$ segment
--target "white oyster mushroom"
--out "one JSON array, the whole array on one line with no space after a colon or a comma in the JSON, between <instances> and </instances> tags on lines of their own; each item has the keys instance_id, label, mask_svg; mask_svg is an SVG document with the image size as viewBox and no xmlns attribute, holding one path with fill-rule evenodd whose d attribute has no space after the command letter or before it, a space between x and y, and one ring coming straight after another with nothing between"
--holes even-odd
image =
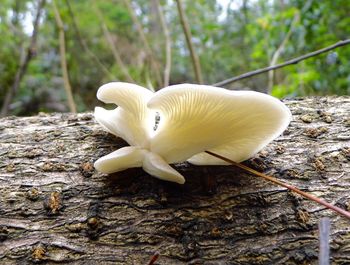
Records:
<instances>
[{"instance_id":1,"label":"white oyster mushroom","mask_svg":"<svg viewBox=\"0 0 350 265\"><path fill-rule=\"evenodd\" d=\"M108 131L126 140L131 146L122 148L96 161L95 165L96 169L104 173L112 173L132 167L141 167L154 177L183 184L185 180L181 175L168 164L186 161L198 165L226 165L227 163L204 152L208 150L226 157L236 162L240 162L253 156L284 131L291 120L291 114L289 110L282 102L268 95L251 91L230 91L225 89L210 86L187 84L176 85L167 87L155 93L151 92L145 88L131 84L116 82L102 86L98 91L97 95L99 99L107 103L114 103L120 106L110 112L99 107L95 109L96 120ZM159 112L160 120L157 130L153 131L155 120L155 111Z\"/></svg>"},{"instance_id":2,"label":"white oyster mushroom","mask_svg":"<svg viewBox=\"0 0 350 265\"><path fill-rule=\"evenodd\" d=\"M147 108L147 103L154 93L145 88L132 84L120 82L111 82L100 87L97 93L97 98L106 103L113 103L119 106L113 110L106 110L100 107L95 107L95 118L100 125L107 131L115 135L124 139L130 146L121 148L97 160L94 164L95 168L99 171L107 174L123 170L134 167L141 167L148 173L161 179L175 182L183 184L185 181L184 177L174 169L157 154L153 154L149 151L150 139L152 133L155 120L154 112Z\"/></svg>"},{"instance_id":3,"label":"white oyster mushroom","mask_svg":"<svg viewBox=\"0 0 350 265\"><path fill-rule=\"evenodd\" d=\"M229 163L203 152L208 150L226 157L236 162L240 162L248 159L264 148L267 144L280 135L287 127L291 119L291 114L288 108L279 100L271 96L262 93L251 91L232 91L217 87L189 84L181 84L165 88L154 94L147 104L150 108L158 111L161 117L159 126L155 134L151 139L151 150L161 156L169 163L175 163L187 160L192 164L201 165L225 165Z\"/></svg>"}]
</instances>

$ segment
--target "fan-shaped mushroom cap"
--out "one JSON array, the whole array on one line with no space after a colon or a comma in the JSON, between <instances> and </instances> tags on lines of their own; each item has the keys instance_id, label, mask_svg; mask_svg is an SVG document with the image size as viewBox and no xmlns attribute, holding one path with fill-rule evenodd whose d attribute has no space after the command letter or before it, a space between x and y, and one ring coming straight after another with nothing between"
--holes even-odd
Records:
<instances>
[{"instance_id":1,"label":"fan-shaped mushroom cap","mask_svg":"<svg viewBox=\"0 0 350 265\"><path fill-rule=\"evenodd\" d=\"M218 153L238 162L248 159L254 155L285 130L291 119L291 114L288 108L276 98L262 93L250 91L231 91L224 89L210 86L187 84L181 84L168 87L156 92L146 105L150 108L159 111L161 118L157 131L151 139L151 151L158 154L170 164L187 160L193 164L202 165L209 165L228 164L203 152L207 150Z\"/></svg>"},{"instance_id":2,"label":"fan-shaped mushroom cap","mask_svg":"<svg viewBox=\"0 0 350 265\"><path fill-rule=\"evenodd\" d=\"M174 169L158 155L147 150L139 147L128 146L119 149L95 161L94 166L100 172L108 174L124 170L129 168L142 167L147 173L160 179L175 182L181 184L183 184L185 181L184 177Z\"/></svg>"},{"instance_id":3,"label":"fan-shaped mushroom cap","mask_svg":"<svg viewBox=\"0 0 350 265\"><path fill-rule=\"evenodd\" d=\"M169 165L162 157L157 154L152 152L148 152L145 156L143 163L143 168L147 173L160 179L175 182L181 184L183 184L185 181L184 177Z\"/></svg>"},{"instance_id":4,"label":"fan-shaped mushroom cap","mask_svg":"<svg viewBox=\"0 0 350 265\"><path fill-rule=\"evenodd\" d=\"M138 167L142 167L145 153L147 151L138 147L131 146L127 146L119 149L107 155L100 158L94 163L94 167L100 172L108 174L124 170L130 168Z\"/></svg>"},{"instance_id":5,"label":"fan-shaped mushroom cap","mask_svg":"<svg viewBox=\"0 0 350 265\"><path fill-rule=\"evenodd\" d=\"M152 129L150 125L154 121L154 117L147 107L148 100L152 97L153 93L145 88L134 84L119 82L112 82L102 86L98 89L97 96L98 99L106 103L113 103L120 106L113 110L106 110L100 107L95 107L95 118L107 131L120 137L127 141L131 145L145 147L148 145L149 140Z\"/></svg>"},{"instance_id":6,"label":"fan-shaped mushroom cap","mask_svg":"<svg viewBox=\"0 0 350 265\"><path fill-rule=\"evenodd\" d=\"M149 147L150 135L152 135L155 118L154 114L146 105L153 93L146 88L132 84L119 82L114 82L101 86L97 93L97 98L106 103L113 103L120 106L113 110L109 110L99 107L95 107L95 118L105 130L126 140L131 146L121 148L97 160L94 164L95 168L99 171L107 174L124 170L128 168L141 167L148 173L158 178L182 184L186 181L183 176L175 170L158 155L150 152L146 149Z\"/></svg>"}]
</instances>

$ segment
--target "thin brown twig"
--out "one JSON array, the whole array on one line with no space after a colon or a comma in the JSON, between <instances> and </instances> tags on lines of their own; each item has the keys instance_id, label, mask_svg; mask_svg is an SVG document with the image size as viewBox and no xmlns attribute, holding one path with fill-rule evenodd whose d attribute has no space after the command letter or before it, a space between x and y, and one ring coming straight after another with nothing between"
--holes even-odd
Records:
<instances>
[{"instance_id":1,"label":"thin brown twig","mask_svg":"<svg viewBox=\"0 0 350 265\"><path fill-rule=\"evenodd\" d=\"M195 74L196 82L200 84L204 83L203 82L200 64L199 59L197 55L193 46L192 39L192 37L189 25L184 11L183 8L181 0L176 0L180 20L185 36L188 48L189 48L190 53L193 66Z\"/></svg>"},{"instance_id":2,"label":"thin brown twig","mask_svg":"<svg viewBox=\"0 0 350 265\"><path fill-rule=\"evenodd\" d=\"M169 85L170 74L171 66L171 42L170 33L166 23L165 18L163 12L164 12L160 3L159 0L156 0L158 15L159 13L160 22L164 33L165 41L165 60L164 77L164 81L163 86L166 87Z\"/></svg>"},{"instance_id":3,"label":"thin brown twig","mask_svg":"<svg viewBox=\"0 0 350 265\"><path fill-rule=\"evenodd\" d=\"M64 87L66 92L68 103L69 108L71 112L76 113L76 106L74 101L68 73L66 57L65 40L64 26L56 4L56 0L53 0L52 2L54 10L55 16L55 18L59 32L59 40L60 56L62 75L63 75Z\"/></svg>"},{"instance_id":4,"label":"thin brown twig","mask_svg":"<svg viewBox=\"0 0 350 265\"><path fill-rule=\"evenodd\" d=\"M299 63L299 62L304 60L318 55L327 52L336 48L350 44L350 39L346 39L338 42L332 45L319 50L314 51L296 58L290 60L280 64L264 68L259 69L249 72L243 74L236 77L230 78L220 82L213 84L213 86L224 86L226 85L234 82L240 80L257 75L263 73L273 70L285 67L286 66Z\"/></svg>"},{"instance_id":5,"label":"thin brown twig","mask_svg":"<svg viewBox=\"0 0 350 265\"><path fill-rule=\"evenodd\" d=\"M93 7L96 14L100 21L104 35L108 43L116 62L120 68L124 76L128 82L135 83L135 82L130 75L128 70L126 66L121 58L120 54L115 45L112 35L108 29L102 14L98 6L97 5L96 1L93 1Z\"/></svg>"},{"instance_id":6,"label":"thin brown twig","mask_svg":"<svg viewBox=\"0 0 350 265\"><path fill-rule=\"evenodd\" d=\"M151 257L151 259L148 264L149 265L154 265L154 264L158 259L160 254L161 253L157 252Z\"/></svg>"},{"instance_id":7,"label":"thin brown twig","mask_svg":"<svg viewBox=\"0 0 350 265\"><path fill-rule=\"evenodd\" d=\"M248 167L242 164L235 162L234 161L220 155L212 152L210 151L204 151L207 153L213 156L229 163L248 172L265 179L278 185L286 188L306 198L316 202L344 216L349 219L350 219L350 212L347 211L329 203L317 197L306 192L302 191L295 187L270 176L264 174Z\"/></svg>"},{"instance_id":8,"label":"thin brown twig","mask_svg":"<svg viewBox=\"0 0 350 265\"><path fill-rule=\"evenodd\" d=\"M69 1L70 0L67 0L65 1L68 8L69 13L73 23L73 28L76 34L78 41L80 45L84 50L100 67L104 73L108 75L108 77L114 80L117 78L107 69L107 68L99 59L89 48L86 42L82 37L76 21L74 13Z\"/></svg>"},{"instance_id":9,"label":"thin brown twig","mask_svg":"<svg viewBox=\"0 0 350 265\"><path fill-rule=\"evenodd\" d=\"M0 117L6 116L9 110L9 106L13 98L16 94L22 79L32 58L34 57L35 53L35 49L39 27L39 22L41 17L42 11L47 0L38 0L37 11L33 24L33 32L31 37L30 44L26 52L26 54L23 58L21 57L19 68L16 74L15 79L13 85L9 89L6 94L3 105L1 109Z\"/></svg>"}]
</instances>

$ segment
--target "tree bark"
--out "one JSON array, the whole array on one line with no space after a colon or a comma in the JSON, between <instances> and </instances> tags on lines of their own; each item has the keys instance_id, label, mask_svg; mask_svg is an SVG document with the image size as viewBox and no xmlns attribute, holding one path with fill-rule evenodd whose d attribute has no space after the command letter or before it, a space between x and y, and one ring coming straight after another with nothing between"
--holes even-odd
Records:
<instances>
[{"instance_id":1,"label":"tree bark","mask_svg":"<svg viewBox=\"0 0 350 265\"><path fill-rule=\"evenodd\" d=\"M329 217L331 221L330 243L332 264L350 264L350 239L349 220L295 194L230 166L201 167L183 163L175 166L186 178L186 184L180 185L161 181L146 174L140 169L131 169L108 176L94 171L93 163L96 159L125 145L123 141L106 133L94 122L92 113L76 114L41 114L37 116L24 118L8 117L0 120L0 254L0 264L29 264L33 263L52 264L147 264L157 250L160 254L156 264L317 264L318 250L318 221L323 217ZM293 114L293 120L286 132L245 164L276 177L348 210L350 206L350 97L324 97L320 98L292 99L286 102Z\"/></svg>"}]
</instances>

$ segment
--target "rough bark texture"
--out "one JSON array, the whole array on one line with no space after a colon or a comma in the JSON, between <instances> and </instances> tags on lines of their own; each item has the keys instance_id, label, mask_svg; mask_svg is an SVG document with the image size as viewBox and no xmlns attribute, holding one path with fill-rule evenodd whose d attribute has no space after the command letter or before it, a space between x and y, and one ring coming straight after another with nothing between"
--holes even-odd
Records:
<instances>
[{"instance_id":1,"label":"rough bark texture","mask_svg":"<svg viewBox=\"0 0 350 265\"><path fill-rule=\"evenodd\" d=\"M23 118L10 117L0 120L0 264L58 263L69 264L147 264L150 258L157 250L161 254L156 264L317 264L318 247L317 224L322 216L331 217L331 254L332 264L350 264L350 233L348 220L286 190L231 167L197 167L184 163L175 167L188 179L184 186L161 181L151 177L139 169L133 169L109 176L95 172L92 163L99 157L125 145L123 141L107 134L94 121L92 114L54 114ZM291 109L294 119L287 131L255 157L246 162L247 165L295 185L343 208L350 209L350 98L346 97L291 99L287 103Z\"/></svg>"}]
</instances>

